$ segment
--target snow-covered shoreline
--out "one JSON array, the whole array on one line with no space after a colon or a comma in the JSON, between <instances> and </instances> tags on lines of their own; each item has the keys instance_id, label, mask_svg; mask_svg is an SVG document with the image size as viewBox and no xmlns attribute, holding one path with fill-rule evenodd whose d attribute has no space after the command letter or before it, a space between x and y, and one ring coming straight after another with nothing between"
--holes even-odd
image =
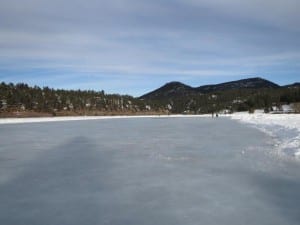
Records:
<instances>
[{"instance_id":1,"label":"snow-covered shoreline","mask_svg":"<svg viewBox=\"0 0 300 225\"><path fill-rule=\"evenodd\" d=\"M275 146L280 152L286 154L291 155L299 159L300 159L300 114L272 114L258 113L250 114L246 112L236 113L230 115L231 119L239 121L246 124L249 124L254 127L273 137L276 143Z\"/></svg>"},{"instance_id":2,"label":"snow-covered shoreline","mask_svg":"<svg viewBox=\"0 0 300 225\"><path fill-rule=\"evenodd\" d=\"M176 115L146 115L126 116L75 116L55 117L45 117L25 118L0 118L0 124L9 124L26 123L30 123L49 122L70 121L93 120L97 120L114 119L120 119L141 118L172 118L193 117L209 117L211 116L207 114L205 115L183 115L180 114Z\"/></svg>"}]
</instances>

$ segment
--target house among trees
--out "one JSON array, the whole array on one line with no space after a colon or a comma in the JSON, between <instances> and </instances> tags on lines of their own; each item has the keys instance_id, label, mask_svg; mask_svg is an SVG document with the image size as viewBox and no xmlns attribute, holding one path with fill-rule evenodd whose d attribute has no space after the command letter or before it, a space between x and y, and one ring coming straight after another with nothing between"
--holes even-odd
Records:
<instances>
[{"instance_id":1,"label":"house among trees","mask_svg":"<svg viewBox=\"0 0 300 225\"><path fill-rule=\"evenodd\" d=\"M294 113L295 111L294 106L293 108L293 104L283 104L285 105L276 106L272 106L272 113L277 113L275 114L284 113Z\"/></svg>"}]
</instances>

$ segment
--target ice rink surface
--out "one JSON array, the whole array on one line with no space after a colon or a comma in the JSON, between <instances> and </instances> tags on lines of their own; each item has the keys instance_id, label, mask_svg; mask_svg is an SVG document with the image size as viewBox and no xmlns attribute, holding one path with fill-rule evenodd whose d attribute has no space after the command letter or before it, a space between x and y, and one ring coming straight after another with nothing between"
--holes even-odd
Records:
<instances>
[{"instance_id":1,"label":"ice rink surface","mask_svg":"<svg viewBox=\"0 0 300 225\"><path fill-rule=\"evenodd\" d=\"M204 224L239 225L243 224L252 225L298 225L300 220L300 162L293 157L283 157L277 151L273 138L265 133L227 118L151 118L71 121L43 123L0 124L0 224L11 225L81 225L85 224L140 225L181 225Z\"/></svg>"}]
</instances>

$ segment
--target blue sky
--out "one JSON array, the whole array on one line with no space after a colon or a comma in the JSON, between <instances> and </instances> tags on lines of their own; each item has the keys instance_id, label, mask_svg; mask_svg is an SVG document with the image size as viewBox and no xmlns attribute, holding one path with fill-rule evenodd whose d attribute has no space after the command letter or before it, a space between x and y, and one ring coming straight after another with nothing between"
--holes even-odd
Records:
<instances>
[{"instance_id":1,"label":"blue sky","mask_svg":"<svg viewBox=\"0 0 300 225\"><path fill-rule=\"evenodd\" d=\"M118 93L139 96L160 86L169 81L180 81L192 86L196 86L258 76L283 84L299 82L300 56L300 2L296 0L254 0L250 1L232 0L114 0L107 1L95 0L21 0L0 0L0 81L11 82L25 82L31 85L48 86L56 88L104 90L109 93Z\"/></svg>"}]
</instances>

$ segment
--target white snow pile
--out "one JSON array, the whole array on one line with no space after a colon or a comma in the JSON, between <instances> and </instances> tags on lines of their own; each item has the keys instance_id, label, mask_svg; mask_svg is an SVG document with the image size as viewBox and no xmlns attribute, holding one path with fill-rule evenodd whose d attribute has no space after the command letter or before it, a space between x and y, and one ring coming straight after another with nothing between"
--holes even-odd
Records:
<instances>
[{"instance_id":1,"label":"white snow pile","mask_svg":"<svg viewBox=\"0 0 300 225\"><path fill-rule=\"evenodd\" d=\"M232 119L237 120L244 123L250 124L264 132L273 137L276 142L275 146L282 153L294 156L300 160L300 114L266 114L261 112L257 113L251 114L244 112L241 113L235 113L230 116Z\"/></svg>"}]
</instances>

